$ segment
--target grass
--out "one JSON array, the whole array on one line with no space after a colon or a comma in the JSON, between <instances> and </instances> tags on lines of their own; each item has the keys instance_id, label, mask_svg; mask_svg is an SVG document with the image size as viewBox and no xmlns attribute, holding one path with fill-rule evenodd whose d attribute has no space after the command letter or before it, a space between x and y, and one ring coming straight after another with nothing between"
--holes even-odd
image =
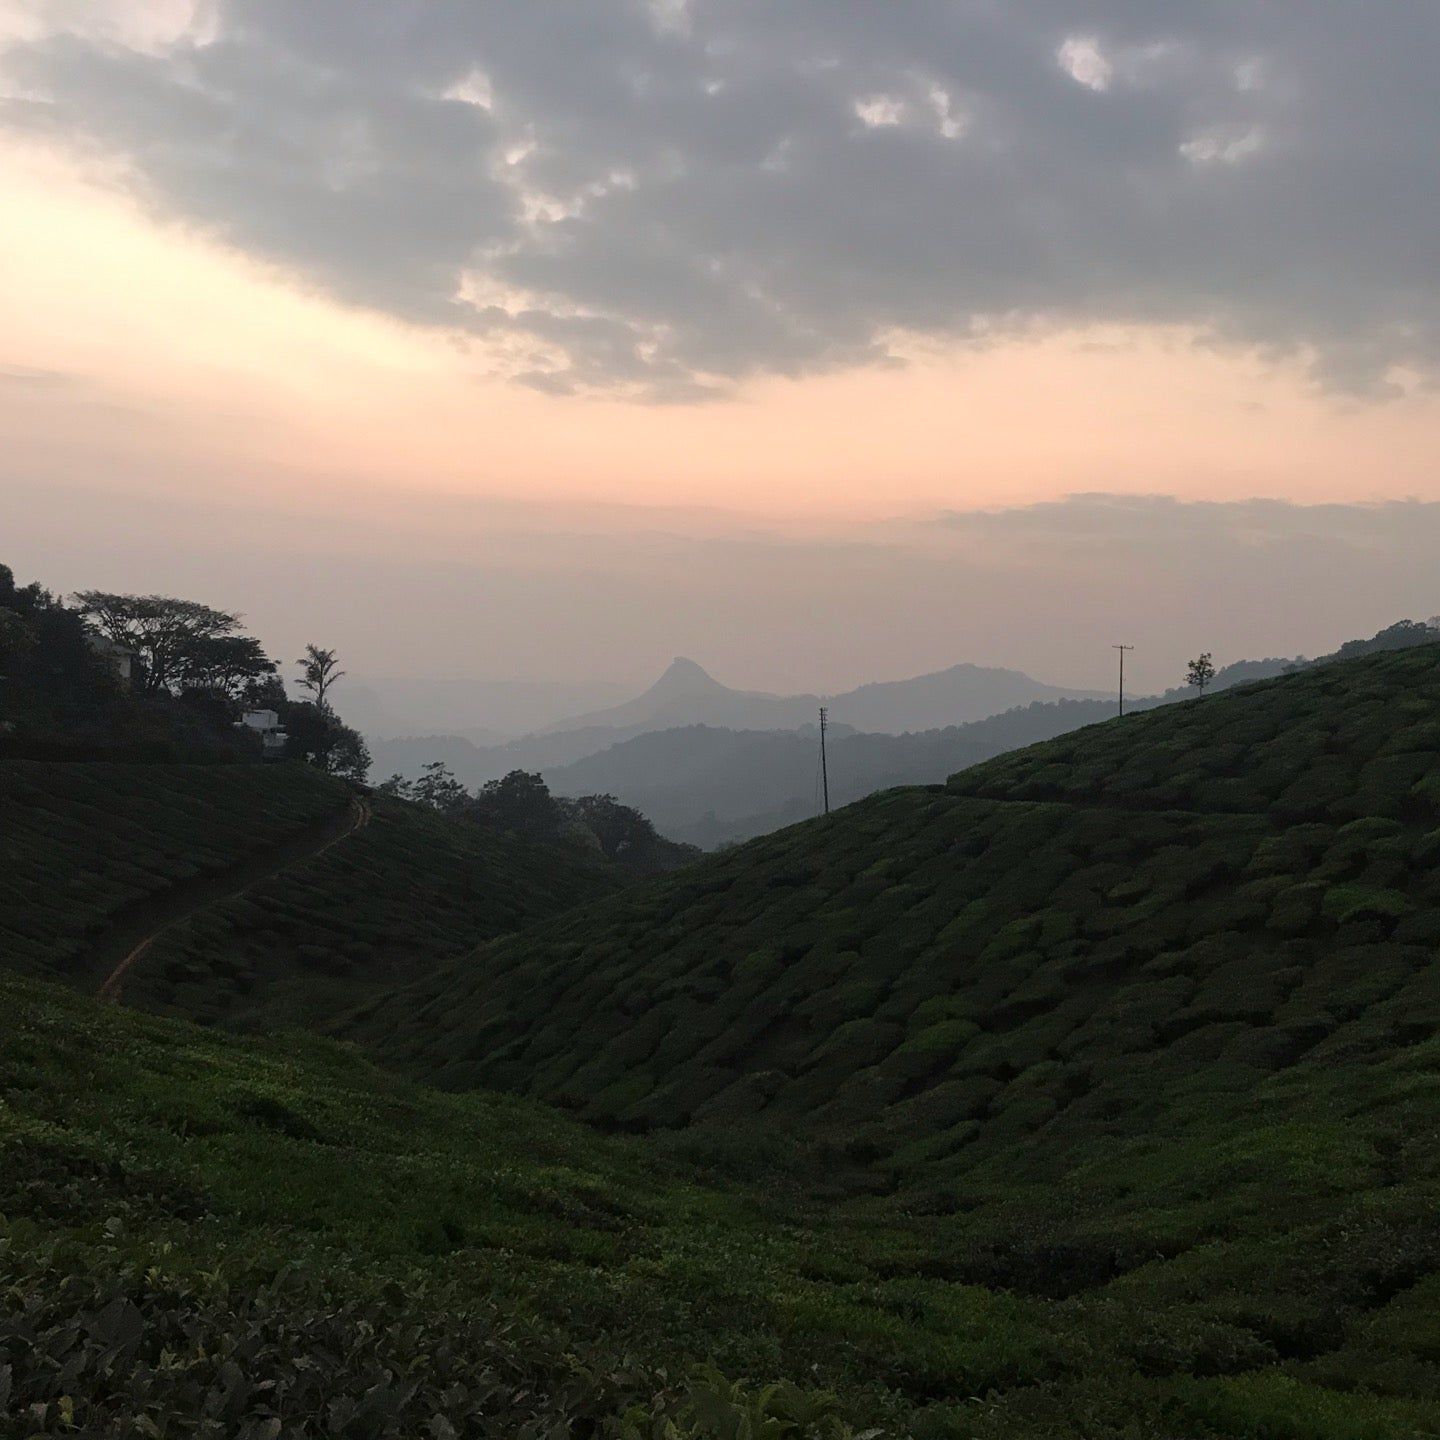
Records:
<instances>
[{"instance_id":1,"label":"grass","mask_svg":"<svg viewBox=\"0 0 1440 1440\"><path fill-rule=\"evenodd\" d=\"M1432 1322L1438 1249L1434 1141L1408 1124L1427 1102L1399 1065L1372 1109L1375 1140L1340 1124L1263 1122L1240 1133L1222 1116L1188 1139L1089 1157L1066 1181L977 1175L962 1206L853 1190L838 1156L825 1185L749 1181L682 1147L600 1134L531 1101L491 1094L446 1095L408 1082L314 1036L244 1039L94 1003L61 988L17 979L0 982L0 1367L28 1433L175 1434L208 1407L229 1434L414 1434L442 1418L460 1434L621 1432L627 1410L647 1436L668 1416L688 1435L740 1434L700 1415L719 1402L755 1405L765 1382L788 1381L790 1414L816 1405L817 1427L766 1433L829 1435L843 1422L915 1436L1396 1436L1440 1433L1440 1340ZM359 1405L378 1385L381 1416L325 1429L331 1404ZM740 1400L717 1377L689 1380L708 1361L741 1382ZM1309 1203L1277 1204L1285 1176Z\"/></svg>"}]
</instances>

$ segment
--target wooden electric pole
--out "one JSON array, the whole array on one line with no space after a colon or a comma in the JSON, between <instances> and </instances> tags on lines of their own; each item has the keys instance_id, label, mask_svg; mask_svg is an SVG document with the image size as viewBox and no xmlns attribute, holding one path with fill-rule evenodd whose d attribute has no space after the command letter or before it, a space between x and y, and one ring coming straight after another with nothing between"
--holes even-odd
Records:
<instances>
[{"instance_id":1,"label":"wooden electric pole","mask_svg":"<svg viewBox=\"0 0 1440 1440\"><path fill-rule=\"evenodd\" d=\"M1124 713L1124 656L1126 652L1134 649L1134 645L1115 645L1111 647L1119 651L1119 697L1118 712L1121 717Z\"/></svg>"},{"instance_id":2,"label":"wooden electric pole","mask_svg":"<svg viewBox=\"0 0 1440 1440\"><path fill-rule=\"evenodd\" d=\"M819 712L820 741L824 811L827 816L830 812L828 785L828 772L826 750L826 735L828 723L828 709L821 705Z\"/></svg>"}]
</instances>

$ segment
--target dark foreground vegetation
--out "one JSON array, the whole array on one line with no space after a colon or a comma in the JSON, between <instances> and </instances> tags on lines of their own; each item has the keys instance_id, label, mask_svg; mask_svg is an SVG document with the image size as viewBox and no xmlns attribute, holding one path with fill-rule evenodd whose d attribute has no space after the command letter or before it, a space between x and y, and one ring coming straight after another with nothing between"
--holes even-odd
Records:
<instances>
[{"instance_id":1,"label":"dark foreground vegetation","mask_svg":"<svg viewBox=\"0 0 1440 1440\"><path fill-rule=\"evenodd\" d=\"M844 1424L897 1436L1384 1437L1431 1435L1440 1424L1435 1158L1424 1077L1399 1066L1376 1081L1364 1130L1322 1117L1228 1120L1122 1157L1100 1146L1049 1203L1039 1176L975 1177L966 1208L938 1207L914 1193L842 1196L853 1161L753 1187L655 1142L605 1138L530 1102L485 1095L446 1096L397 1080L320 1040L238 1041L16 979L0 985L0 1379L14 1434L350 1436L466 1435L841 1436ZM709 1358L742 1386L696 1371ZM758 1381L794 1380L777 1394Z\"/></svg>"},{"instance_id":2,"label":"dark foreground vegetation","mask_svg":"<svg viewBox=\"0 0 1440 1440\"><path fill-rule=\"evenodd\" d=\"M308 765L177 765L0 761L0 954L9 968L65 978L93 993L139 939L161 932L124 984L127 1001L209 1022L297 1024L351 1005L371 988L391 989L474 945L618 888L622 873L591 848L538 841L444 818L425 806L362 793Z\"/></svg>"}]
</instances>

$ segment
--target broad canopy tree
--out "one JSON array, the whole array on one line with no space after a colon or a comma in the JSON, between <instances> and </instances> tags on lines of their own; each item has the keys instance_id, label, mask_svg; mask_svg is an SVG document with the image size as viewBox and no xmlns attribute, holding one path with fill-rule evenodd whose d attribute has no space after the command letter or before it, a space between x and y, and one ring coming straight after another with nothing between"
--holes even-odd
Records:
<instances>
[{"instance_id":1,"label":"broad canopy tree","mask_svg":"<svg viewBox=\"0 0 1440 1440\"><path fill-rule=\"evenodd\" d=\"M290 702L285 717L288 755L315 765L328 773L359 781L364 780L370 768L371 758L363 737L354 729L343 724L327 706L324 710L312 701Z\"/></svg>"},{"instance_id":2,"label":"broad canopy tree","mask_svg":"<svg viewBox=\"0 0 1440 1440\"><path fill-rule=\"evenodd\" d=\"M241 634L241 616L192 601L160 595L130 595L88 589L73 596L77 612L107 639L136 653L140 664L139 686L145 694L178 693L188 690L210 690L236 700L244 686L276 671L257 640Z\"/></svg>"}]
</instances>

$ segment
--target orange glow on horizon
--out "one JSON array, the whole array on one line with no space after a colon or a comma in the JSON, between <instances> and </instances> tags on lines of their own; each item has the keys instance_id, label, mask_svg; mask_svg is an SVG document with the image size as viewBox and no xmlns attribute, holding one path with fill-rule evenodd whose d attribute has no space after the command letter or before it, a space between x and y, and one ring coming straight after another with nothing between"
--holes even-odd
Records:
<instances>
[{"instance_id":1,"label":"orange glow on horizon","mask_svg":"<svg viewBox=\"0 0 1440 1440\"><path fill-rule=\"evenodd\" d=\"M236 487L239 497L310 487L364 504L367 492L478 496L535 503L704 507L765 522L815 525L1038 501L1089 490L1225 499L1262 495L1306 501L1440 495L1431 449L1440 411L1435 395L1364 405L1315 394L1299 369L1196 344L1182 332L1103 329L933 352L907 366L747 384L732 398L699 405L647 405L607 398L546 396L494 377L487 347L344 307L211 240L150 217L104 174L38 148L0 150L9 214L0 236L0 368L56 374L57 382L0 395L0 441L17 463L45 476L104 485L109 474L151 491Z\"/></svg>"}]
</instances>

